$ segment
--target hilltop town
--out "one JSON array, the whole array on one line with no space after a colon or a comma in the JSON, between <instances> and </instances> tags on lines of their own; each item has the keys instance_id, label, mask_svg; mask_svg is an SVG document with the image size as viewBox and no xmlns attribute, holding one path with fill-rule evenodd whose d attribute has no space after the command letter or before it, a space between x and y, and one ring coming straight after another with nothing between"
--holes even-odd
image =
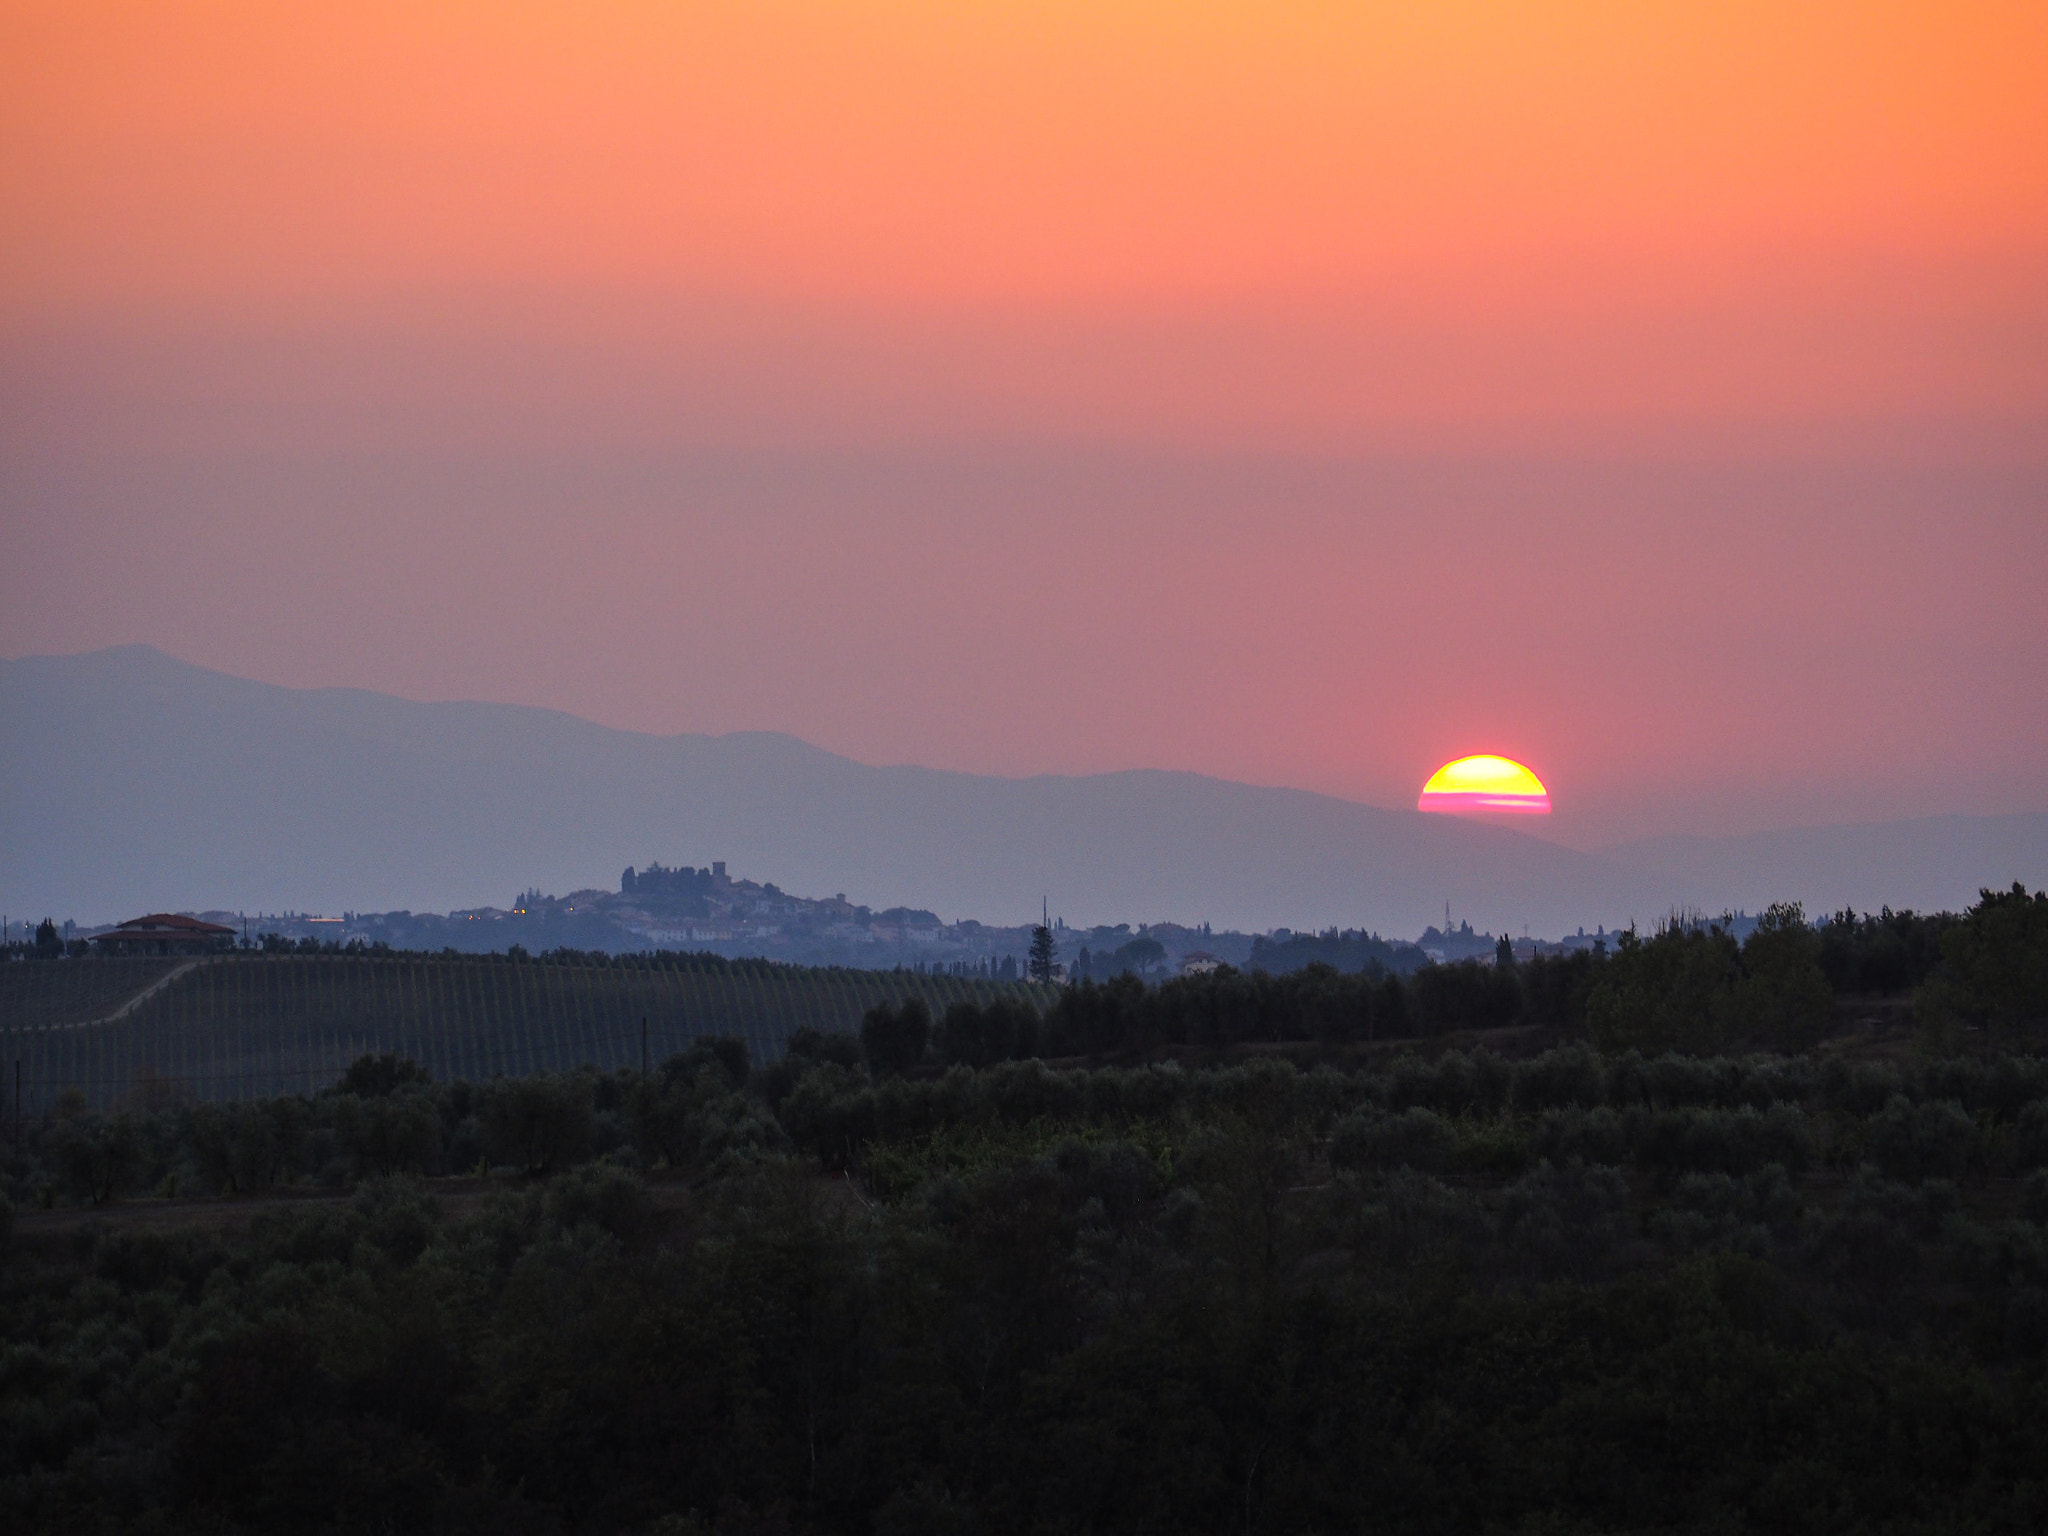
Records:
<instances>
[{"instance_id":1,"label":"hilltop town","mask_svg":"<svg viewBox=\"0 0 2048 1536\"><path fill-rule=\"evenodd\" d=\"M529 888L504 907L480 906L441 914L405 910L328 915L211 910L193 915L230 929L251 945L305 944L471 953L572 950L614 954L666 950L817 965L910 970L1002 980L1023 975L1033 925L990 924L904 906L876 909L838 893L826 898L799 897L774 883L730 875L724 860L703 865L628 867L615 890L584 888L560 896ZM1072 927L1050 914L1063 979L1099 979L1128 974L1153 980L1225 966L1284 974L1318 962L1348 973L1374 969L1404 974L1431 962L1494 961L1502 937L1446 915L1442 928L1432 925L1412 941L1359 929L1276 930L1255 934L1168 922ZM1510 938L1516 960L1610 946L1614 936L1603 929L1554 939ZM65 922L60 937L80 947L112 929ZM1743 913L1730 919L1740 935L1754 922Z\"/></svg>"}]
</instances>

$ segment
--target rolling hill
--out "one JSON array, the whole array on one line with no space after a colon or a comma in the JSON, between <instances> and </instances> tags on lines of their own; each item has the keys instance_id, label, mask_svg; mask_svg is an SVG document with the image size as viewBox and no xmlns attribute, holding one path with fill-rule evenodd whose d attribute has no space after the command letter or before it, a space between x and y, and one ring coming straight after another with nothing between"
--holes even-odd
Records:
<instances>
[{"instance_id":1,"label":"rolling hill","mask_svg":"<svg viewBox=\"0 0 2048 1536\"><path fill-rule=\"evenodd\" d=\"M586 1063L607 1070L640 1064L644 1021L647 1059L656 1064L702 1035L728 1034L745 1040L756 1063L778 1058L791 1031L853 1032L868 1007L915 994L941 1013L952 1002L1018 995L1038 1005L1044 995L1029 985L894 971L796 967L698 956L666 956L661 963L592 964L582 957L527 961L470 956L230 955L184 960L97 959L0 965L0 1060L21 1064L26 1110L38 1114L67 1088L102 1106L153 1082L207 1100L312 1092L331 1085L359 1055L392 1052L415 1059L438 1081L566 1070Z\"/></svg>"},{"instance_id":2,"label":"rolling hill","mask_svg":"<svg viewBox=\"0 0 2048 1536\"><path fill-rule=\"evenodd\" d=\"M482 703L421 703L354 689L295 690L239 679L136 647L0 662L0 899L12 913L104 920L159 909L434 910L507 901L516 890L612 886L627 863L728 861L732 869L795 891L1013 924L1035 916L1042 892L1070 923L1172 920L1254 930L1342 925L1410 936L1451 907L1483 930L1547 933L1652 920L1673 906L1754 903L1742 863L1671 843L1589 855L1508 829L1170 771L1006 778L856 762L777 733L657 736L612 730L552 710ZM1954 839L1957 889L2047 876L2041 846L2006 828L1988 846ZM1859 864L1842 849L1817 851L1851 873L1827 899L1900 905L1903 878L1930 857L1924 839Z\"/></svg>"}]
</instances>

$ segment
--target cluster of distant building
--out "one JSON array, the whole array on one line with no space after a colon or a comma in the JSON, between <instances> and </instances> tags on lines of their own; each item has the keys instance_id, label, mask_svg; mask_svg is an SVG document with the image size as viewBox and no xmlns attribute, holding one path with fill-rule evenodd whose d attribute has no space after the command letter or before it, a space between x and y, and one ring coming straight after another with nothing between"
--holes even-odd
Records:
<instances>
[{"instance_id":1,"label":"cluster of distant building","mask_svg":"<svg viewBox=\"0 0 2048 1536\"><path fill-rule=\"evenodd\" d=\"M1500 935L1473 928L1468 921L1453 927L1447 918L1444 927L1429 926L1415 943L1426 959L1434 963L1473 961L1489 966L1498 962ZM1558 940L1535 939L1525 935L1508 939L1515 963L1528 963L1540 956L1560 956L1582 951L1603 952L1613 947L1616 935L1603 927L1589 933L1581 927L1578 932Z\"/></svg>"},{"instance_id":2,"label":"cluster of distant building","mask_svg":"<svg viewBox=\"0 0 2048 1536\"><path fill-rule=\"evenodd\" d=\"M476 953L573 949L618 953L660 949L701 951L803 964L893 968L1004 978L1024 975L1032 925L991 925L968 919L947 923L929 910L899 906L876 910L839 894L826 898L795 897L773 883L733 877L722 860L703 866L626 868L617 890L581 889L559 896L528 889L506 907L482 906L440 914L399 911L328 916L303 913L156 913L99 929L62 925L67 949L131 955L201 954L269 940ZM1443 927L1431 926L1415 942L1392 940L1361 930L1251 934L1170 923L1072 928L1052 918L1063 979L1199 975L1227 966L1283 971L1318 962L1353 971L1375 966L1402 972L1429 963L1496 962L1501 936L1463 923L1453 926L1447 911ZM1610 947L1613 936L1603 928L1555 940L1511 939L1514 960Z\"/></svg>"},{"instance_id":3,"label":"cluster of distant building","mask_svg":"<svg viewBox=\"0 0 2048 1536\"><path fill-rule=\"evenodd\" d=\"M75 922L67 921L60 927L49 921L32 926L11 924L3 939L11 946L16 942L12 928L21 927L21 943L36 948L52 948L69 956L93 952L110 955L155 956L208 954L234 948L239 931L230 924L181 913L155 913L99 928L81 929Z\"/></svg>"}]
</instances>

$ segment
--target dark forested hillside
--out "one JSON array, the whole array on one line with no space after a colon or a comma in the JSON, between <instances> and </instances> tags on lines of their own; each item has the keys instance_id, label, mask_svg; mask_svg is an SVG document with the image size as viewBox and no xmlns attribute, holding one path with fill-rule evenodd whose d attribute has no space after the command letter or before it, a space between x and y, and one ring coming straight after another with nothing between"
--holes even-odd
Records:
<instances>
[{"instance_id":1,"label":"dark forested hillside","mask_svg":"<svg viewBox=\"0 0 2048 1536\"><path fill-rule=\"evenodd\" d=\"M1442 1532L2036 1532L2048 1510L2048 1056L2048 898L2012 890L1930 926L1842 922L1833 940L1777 908L1739 945L1713 927L1680 925L1551 968L1431 966L1411 978L1307 970L945 997L912 985L867 1007L854 1030L793 1028L771 1058L731 1035L702 1038L652 1066L446 1079L397 1052L362 1056L317 1093L207 1103L154 1081L102 1112L74 1090L0 1140L0 1519L12 1530L195 1532ZM1881 973L1915 1011L1873 1031L1827 977ZM1447 1049L1446 1029L1477 1011L1529 1022ZM1080 1045L1097 1058L1066 1067L1043 1058Z\"/></svg>"},{"instance_id":2,"label":"dark forested hillside","mask_svg":"<svg viewBox=\"0 0 2048 1536\"><path fill-rule=\"evenodd\" d=\"M2015 1057L1865 1067L1777 1058L1606 1057L1574 1045L1518 1063L1459 1051L1353 1075L1284 1064L1056 1071L1030 1061L877 1082L852 1046L809 1035L773 1070L751 1070L738 1044L706 1044L659 1070L437 1086L398 1059L367 1060L320 1098L53 1120L9 1157L11 1187L101 1207L21 1211L0 1280L0 1516L14 1529L215 1531L866 1531L2035 1530L2048 1515L2048 1065ZM240 1192L198 1203L119 1201L123 1187ZM491 1177L421 1178L471 1164Z\"/></svg>"}]
</instances>

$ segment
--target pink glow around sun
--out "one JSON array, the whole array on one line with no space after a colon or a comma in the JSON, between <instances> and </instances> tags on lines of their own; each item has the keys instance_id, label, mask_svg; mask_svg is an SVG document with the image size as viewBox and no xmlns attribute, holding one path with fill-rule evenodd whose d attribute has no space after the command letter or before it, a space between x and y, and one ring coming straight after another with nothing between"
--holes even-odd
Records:
<instances>
[{"instance_id":1,"label":"pink glow around sun","mask_svg":"<svg viewBox=\"0 0 2048 1536\"><path fill-rule=\"evenodd\" d=\"M1417 808L1423 812L1550 814L1551 802L1545 786L1530 769L1516 761L1496 755L1476 755L1455 760L1438 769L1425 784Z\"/></svg>"}]
</instances>

